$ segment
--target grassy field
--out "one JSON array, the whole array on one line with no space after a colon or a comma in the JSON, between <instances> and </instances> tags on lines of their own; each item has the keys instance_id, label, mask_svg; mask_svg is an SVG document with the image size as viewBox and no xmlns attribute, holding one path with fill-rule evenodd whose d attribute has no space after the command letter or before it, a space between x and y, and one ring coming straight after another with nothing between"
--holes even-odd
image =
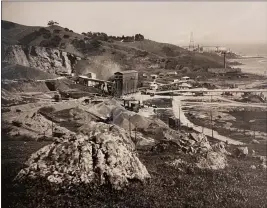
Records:
<instances>
[{"instance_id":1,"label":"grassy field","mask_svg":"<svg viewBox=\"0 0 267 208\"><path fill-rule=\"evenodd\" d=\"M102 187L97 189L84 185L67 189L53 185L41 180L35 181L29 181L19 184L12 183L12 179L23 166L23 162L35 151L49 142L22 142L6 141L2 143L2 207L30 207L34 208L39 207L141 207L222 207L266 207L267 183L266 176L266 172L257 169L253 170L248 167L256 162L252 158L238 159L228 157L230 166L224 170L215 171L205 170L201 170L190 167L185 167L179 170L165 164L170 161L176 158L181 158L189 163L191 159L186 155L174 152L151 152L147 151L139 152L139 156L141 160L146 166L152 177L150 182L146 184L133 183L127 190L121 191L116 191L112 190L108 187Z\"/></svg>"}]
</instances>

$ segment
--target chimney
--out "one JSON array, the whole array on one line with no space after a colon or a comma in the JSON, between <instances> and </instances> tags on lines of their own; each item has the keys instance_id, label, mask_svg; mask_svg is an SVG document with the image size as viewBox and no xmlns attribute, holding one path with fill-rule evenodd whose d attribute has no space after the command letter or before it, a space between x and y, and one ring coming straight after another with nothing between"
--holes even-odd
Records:
<instances>
[{"instance_id":1,"label":"chimney","mask_svg":"<svg viewBox=\"0 0 267 208\"><path fill-rule=\"evenodd\" d=\"M224 68L226 68L226 52L224 52Z\"/></svg>"}]
</instances>

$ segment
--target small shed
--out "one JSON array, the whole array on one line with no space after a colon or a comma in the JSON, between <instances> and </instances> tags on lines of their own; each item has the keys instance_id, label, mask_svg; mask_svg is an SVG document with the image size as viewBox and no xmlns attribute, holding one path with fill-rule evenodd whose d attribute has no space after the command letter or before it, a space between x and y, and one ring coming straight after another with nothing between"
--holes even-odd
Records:
<instances>
[{"instance_id":1,"label":"small shed","mask_svg":"<svg viewBox=\"0 0 267 208\"><path fill-rule=\"evenodd\" d=\"M193 87L189 84L187 83L182 83L179 87L182 89L189 89Z\"/></svg>"},{"instance_id":2,"label":"small shed","mask_svg":"<svg viewBox=\"0 0 267 208\"><path fill-rule=\"evenodd\" d=\"M190 79L190 77L186 76L185 76L181 78L181 80L186 81Z\"/></svg>"},{"instance_id":3,"label":"small shed","mask_svg":"<svg viewBox=\"0 0 267 208\"><path fill-rule=\"evenodd\" d=\"M159 78L158 77L158 75L154 74L152 74L149 76L153 79Z\"/></svg>"},{"instance_id":4,"label":"small shed","mask_svg":"<svg viewBox=\"0 0 267 208\"><path fill-rule=\"evenodd\" d=\"M151 91L152 90L157 90L158 88L158 84L154 83L151 83L149 87Z\"/></svg>"},{"instance_id":5,"label":"small shed","mask_svg":"<svg viewBox=\"0 0 267 208\"><path fill-rule=\"evenodd\" d=\"M177 72L175 71L171 71L173 72L168 72L167 75L169 76L173 76L177 75Z\"/></svg>"}]
</instances>

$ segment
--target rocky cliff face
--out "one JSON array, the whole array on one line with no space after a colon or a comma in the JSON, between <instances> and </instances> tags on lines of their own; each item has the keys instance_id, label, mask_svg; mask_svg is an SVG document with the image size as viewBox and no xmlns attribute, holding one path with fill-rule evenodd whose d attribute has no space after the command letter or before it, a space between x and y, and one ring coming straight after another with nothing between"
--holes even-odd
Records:
<instances>
[{"instance_id":1,"label":"rocky cliff face","mask_svg":"<svg viewBox=\"0 0 267 208\"><path fill-rule=\"evenodd\" d=\"M12 46L2 46L2 61L7 62L11 64L16 64L40 69L40 70L51 73L66 72L71 73L74 66L81 58L69 53L61 51L61 50L53 48L49 48L34 46L10 45Z\"/></svg>"}]
</instances>

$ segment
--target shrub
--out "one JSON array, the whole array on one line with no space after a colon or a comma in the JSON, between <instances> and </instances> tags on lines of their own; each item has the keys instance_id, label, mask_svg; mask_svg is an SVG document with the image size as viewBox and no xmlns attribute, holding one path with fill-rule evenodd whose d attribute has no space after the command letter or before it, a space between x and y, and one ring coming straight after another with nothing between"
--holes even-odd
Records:
<instances>
[{"instance_id":1,"label":"shrub","mask_svg":"<svg viewBox=\"0 0 267 208\"><path fill-rule=\"evenodd\" d=\"M65 43L61 43L60 46L60 48L65 49L66 48L66 44Z\"/></svg>"},{"instance_id":2,"label":"shrub","mask_svg":"<svg viewBox=\"0 0 267 208\"><path fill-rule=\"evenodd\" d=\"M48 30L44 28L40 28L39 31L40 35L41 33L45 39L49 39L51 36L51 32Z\"/></svg>"},{"instance_id":3,"label":"shrub","mask_svg":"<svg viewBox=\"0 0 267 208\"><path fill-rule=\"evenodd\" d=\"M43 38L48 39L51 37L51 33L44 33L43 36Z\"/></svg>"},{"instance_id":4,"label":"shrub","mask_svg":"<svg viewBox=\"0 0 267 208\"><path fill-rule=\"evenodd\" d=\"M12 123L14 126L21 127L22 126L22 122L13 120Z\"/></svg>"},{"instance_id":5,"label":"shrub","mask_svg":"<svg viewBox=\"0 0 267 208\"><path fill-rule=\"evenodd\" d=\"M88 37L84 37L84 40L89 40L89 38Z\"/></svg>"},{"instance_id":6,"label":"shrub","mask_svg":"<svg viewBox=\"0 0 267 208\"><path fill-rule=\"evenodd\" d=\"M73 30L69 30L69 32L73 32Z\"/></svg>"},{"instance_id":7,"label":"shrub","mask_svg":"<svg viewBox=\"0 0 267 208\"><path fill-rule=\"evenodd\" d=\"M135 41L140 41L144 40L144 36L140 34L136 34L135 37Z\"/></svg>"},{"instance_id":8,"label":"shrub","mask_svg":"<svg viewBox=\"0 0 267 208\"><path fill-rule=\"evenodd\" d=\"M71 36L65 34L63 37L63 38L67 39Z\"/></svg>"},{"instance_id":9,"label":"shrub","mask_svg":"<svg viewBox=\"0 0 267 208\"><path fill-rule=\"evenodd\" d=\"M47 47L58 47L60 45L61 39L60 37L56 35L56 37L55 35L52 39L51 37L51 40L43 40L40 44L40 46Z\"/></svg>"},{"instance_id":10,"label":"shrub","mask_svg":"<svg viewBox=\"0 0 267 208\"><path fill-rule=\"evenodd\" d=\"M70 30L68 28L64 28L65 31L69 32Z\"/></svg>"},{"instance_id":11,"label":"shrub","mask_svg":"<svg viewBox=\"0 0 267 208\"><path fill-rule=\"evenodd\" d=\"M61 32L61 30L57 29L56 28L53 32L57 34Z\"/></svg>"},{"instance_id":12,"label":"shrub","mask_svg":"<svg viewBox=\"0 0 267 208\"><path fill-rule=\"evenodd\" d=\"M39 37L41 35L40 31L35 31L25 36L19 40L19 42L26 45L30 43L32 41Z\"/></svg>"}]
</instances>

